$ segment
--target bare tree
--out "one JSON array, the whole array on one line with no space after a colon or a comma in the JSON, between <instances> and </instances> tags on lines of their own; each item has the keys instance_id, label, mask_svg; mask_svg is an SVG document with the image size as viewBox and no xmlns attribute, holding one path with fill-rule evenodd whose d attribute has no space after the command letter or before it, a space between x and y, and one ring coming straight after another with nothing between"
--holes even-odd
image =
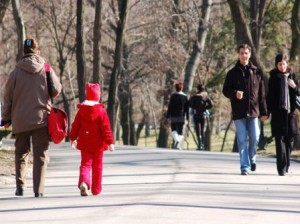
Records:
<instances>
[{"instance_id":1,"label":"bare tree","mask_svg":"<svg viewBox=\"0 0 300 224\"><path fill-rule=\"evenodd\" d=\"M126 26L127 16L127 12L129 1L130 0L118 0L118 17L119 19L117 24L116 33L116 41L114 57L114 64L110 80L109 92L108 103L108 107L107 109L111 124L112 129L114 132L114 136L116 132L117 104L118 88L119 84L118 81L123 65L122 66L123 54L123 46Z\"/></svg>"},{"instance_id":2,"label":"bare tree","mask_svg":"<svg viewBox=\"0 0 300 224\"><path fill-rule=\"evenodd\" d=\"M292 41L290 53L290 58L292 61L296 59L298 55L299 58L300 48L300 0L295 0L294 3L294 5L292 11L291 23L292 35Z\"/></svg>"},{"instance_id":3,"label":"bare tree","mask_svg":"<svg viewBox=\"0 0 300 224\"><path fill-rule=\"evenodd\" d=\"M0 23L1 25L4 17L9 4L10 0L2 0L0 3Z\"/></svg>"},{"instance_id":4,"label":"bare tree","mask_svg":"<svg viewBox=\"0 0 300 224\"><path fill-rule=\"evenodd\" d=\"M162 96L162 112L163 114L160 120L160 126L157 143L157 147L167 148L168 146L169 127L169 123L167 118L166 117L168 105L169 97L171 94L173 90L173 80L175 76L174 72L170 69L169 69L166 74L165 79L165 87L161 94Z\"/></svg>"},{"instance_id":5,"label":"bare tree","mask_svg":"<svg viewBox=\"0 0 300 224\"><path fill-rule=\"evenodd\" d=\"M77 78L78 86L79 98L80 102L84 101L85 95L85 87L86 67L86 63L84 46L85 42L84 33L84 1L82 0L78 0L77 3L77 15L76 36L76 40L77 46L76 50L77 66Z\"/></svg>"},{"instance_id":6,"label":"bare tree","mask_svg":"<svg viewBox=\"0 0 300 224\"><path fill-rule=\"evenodd\" d=\"M188 93L192 88L193 83L194 81L194 77L199 64L200 58L203 52L205 45L206 38L208 30L208 27L211 9L211 0L203 0L201 18L199 19L199 23L197 35L197 39L194 44L192 52L188 60L187 64L185 68L184 81L184 92Z\"/></svg>"},{"instance_id":7,"label":"bare tree","mask_svg":"<svg viewBox=\"0 0 300 224\"><path fill-rule=\"evenodd\" d=\"M25 32L25 28L22 15L21 14L20 8L20 4L19 0L12 0L13 14L15 22L17 28L18 40L18 51L16 60L18 61L22 58L23 54L23 44L25 40L26 36Z\"/></svg>"},{"instance_id":8,"label":"bare tree","mask_svg":"<svg viewBox=\"0 0 300 224\"><path fill-rule=\"evenodd\" d=\"M101 75L100 71L101 59L101 51L100 47L101 39L101 16L102 4L102 0L96 0L95 11L94 28L93 33L94 31L93 50L93 82L95 83L99 83L100 79L100 75Z\"/></svg>"},{"instance_id":9,"label":"bare tree","mask_svg":"<svg viewBox=\"0 0 300 224\"><path fill-rule=\"evenodd\" d=\"M66 5L71 6L67 9L62 9L68 19L65 19L66 24L59 23L60 12L55 6L55 0L48 0L48 6L49 11L39 4L35 5L36 9L41 13L41 17L44 16L45 20L41 19L45 27L49 28L50 35L54 43L54 47L56 51L56 60L58 61L59 73L60 82L63 83L63 79L68 63L70 63L70 59L75 50L75 41L69 38L73 36L72 32L72 28L74 28L75 18L73 11L73 4L71 0L68 5L66 2ZM71 123L70 115L71 115L70 109L70 105L68 97L66 92L70 91L66 88L65 84L62 89L62 98L64 109L67 114L68 118L68 122L69 128ZM66 139L66 141L69 141L69 135ZM70 85L72 85L70 79L69 77ZM74 99L74 95L71 97Z\"/></svg>"},{"instance_id":10,"label":"bare tree","mask_svg":"<svg viewBox=\"0 0 300 224\"><path fill-rule=\"evenodd\" d=\"M290 57L291 61L296 61L300 62L300 56L299 58L300 48L300 0L295 0L294 3L292 11L291 24L292 36L292 40L290 52ZM294 141L294 149L300 149L300 136L298 135L296 135Z\"/></svg>"},{"instance_id":11,"label":"bare tree","mask_svg":"<svg viewBox=\"0 0 300 224\"><path fill-rule=\"evenodd\" d=\"M263 20L266 2L266 0L254 0L250 1L250 9L251 25L250 23L251 29L251 34L253 42L254 47L255 46L257 54L259 54L260 48L260 43L263 25Z\"/></svg>"},{"instance_id":12,"label":"bare tree","mask_svg":"<svg viewBox=\"0 0 300 224\"><path fill-rule=\"evenodd\" d=\"M238 0L227 0L228 3L231 11L232 18L235 24L235 33L237 45L239 45L245 43L249 44L252 48L252 59L251 59L258 67L263 68L263 66L256 51L249 28L247 24L243 10L241 6L241 2Z\"/></svg>"}]
</instances>

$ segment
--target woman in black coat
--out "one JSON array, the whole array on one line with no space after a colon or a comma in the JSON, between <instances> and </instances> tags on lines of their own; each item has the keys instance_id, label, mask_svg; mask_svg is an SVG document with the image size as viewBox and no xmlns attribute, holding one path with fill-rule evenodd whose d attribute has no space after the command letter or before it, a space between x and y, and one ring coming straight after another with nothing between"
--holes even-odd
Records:
<instances>
[{"instance_id":1,"label":"woman in black coat","mask_svg":"<svg viewBox=\"0 0 300 224\"><path fill-rule=\"evenodd\" d=\"M208 93L205 90L205 86L201 84L200 83L197 87L197 93L191 97L190 102L189 100L189 105L192 109L191 113L192 112L195 130L197 136L198 144L198 149L196 150L205 150L204 131L205 122L205 118L208 117L208 110L212 108L213 104L212 100L208 97Z\"/></svg>"},{"instance_id":2,"label":"woman in black coat","mask_svg":"<svg viewBox=\"0 0 300 224\"><path fill-rule=\"evenodd\" d=\"M182 92L183 88L183 84L182 82L178 82L175 86L176 92L172 94L169 103L167 113L167 118L170 119L171 125L172 135L174 142L174 148L180 149L182 148L183 136L183 127L185 122L185 118L188 122L189 119L189 115L188 111L189 107L188 100L186 94Z\"/></svg>"},{"instance_id":3,"label":"woman in black coat","mask_svg":"<svg viewBox=\"0 0 300 224\"><path fill-rule=\"evenodd\" d=\"M278 54L275 59L275 66L277 67L270 72L269 84L269 88L267 97L267 101L268 111L271 115L271 126L272 136L275 137L276 151L277 169L279 176L284 176L288 171L290 164L290 154L293 147L293 139L294 135L298 134L297 120L295 110L296 112L296 95L299 95L300 91L299 90L298 81L295 75L287 65L287 55Z\"/></svg>"}]
</instances>

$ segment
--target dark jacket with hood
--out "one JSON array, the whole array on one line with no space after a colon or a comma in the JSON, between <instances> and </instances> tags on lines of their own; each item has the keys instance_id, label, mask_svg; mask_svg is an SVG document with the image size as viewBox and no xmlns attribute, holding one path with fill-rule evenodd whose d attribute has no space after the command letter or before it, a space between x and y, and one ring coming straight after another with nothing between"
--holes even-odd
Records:
<instances>
[{"instance_id":1,"label":"dark jacket with hood","mask_svg":"<svg viewBox=\"0 0 300 224\"><path fill-rule=\"evenodd\" d=\"M271 71L269 80L268 87L267 101L268 111L271 115L271 126L272 136L288 136L292 137L294 135L298 134L297 117L296 112L295 114L296 108L296 95L300 95L300 89L298 84L298 80L293 72L289 70L289 74L288 78L293 80L297 87L294 89L290 87L289 88L290 105L290 109L289 113L280 108L280 92L282 79L284 75L276 68Z\"/></svg>"},{"instance_id":2,"label":"dark jacket with hood","mask_svg":"<svg viewBox=\"0 0 300 224\"><path fill-rule=\"evenodd\" d=\"M77 106L79 109L72 124L72 126L70 134L70 138L72 141L77 140L77 149L92 152L96 152L103 151L108 149L108 145L110 145L114 143L113 137L110 126L110 122L106 111L104 105L96 102L92 101L85 100L85 101Z\"/></svg>"},{"instance_id":3,"label":"dark jacket with hood","mask_svg":"<svg viewBox=\"0 0 300 224\"><path fill-rule=\"evenodd\" d=\"M192 112L193 116L199 116L201 117L205 111L212 108L213 106L213 104L211 100L208 96L207 92L203 91L203 92L198 93L192 96L189 101L189 105L192 109Z\"/></svg>"},{"instance_id":4,"label":"dark jacket with hood","mask_svg":"<svg viewBox=\"0 0 300 224\"><path fill-rule=\"evenodd\" d=\"M231 102L232 112L232 116L233 120L242 119L248 117L252 117L267 116L267 108L266 104L265 97L264 76L261 70L255 66L249 61L249 65L245 66L241 65L239 60L234 67L228 72L223 86L223 93L225 97L229 98ZM240 100L236 98L236 91L242 91L244 92L243 96Z\"/></svg>"},{"instance_id":5,"label":"dark jacket with hood","mask_svg":"<svg viewBox=\"0 0 300 224\"><path fill-rule=\"evenodd\" d=\"M12 122L12 129L15 134L36 129L47 126L48 113L50 113L51 103L48 91L45 71L44 66L45 60L37 54L30 53L25 55L17 64L15 69L11 73L5 87L2 116L3 120ZM53 70L51 68L50 74L51 78L52 96L53 98L59 95L62 87L58 78Z\"/></svg>"}]
</instances>

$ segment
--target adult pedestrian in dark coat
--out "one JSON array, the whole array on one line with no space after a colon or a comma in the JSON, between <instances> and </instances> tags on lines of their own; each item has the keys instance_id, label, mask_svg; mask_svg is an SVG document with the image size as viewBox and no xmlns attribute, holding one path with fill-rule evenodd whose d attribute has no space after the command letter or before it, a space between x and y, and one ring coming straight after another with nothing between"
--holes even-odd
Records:
<instances>
[{"instance_id":1,"label":"adult pedestrian in dark coat","mask_svg":"<svg viewBox=\"0 0 300 224\"><path fill-rule=\"evenodd\" d=\"M239 60L232 69L228 71L223 87L223 95L231 100L232 116L236 129L237 142L240 156L240 167L242 175L248 175L250 170L255 172L256 168L256 148L260 133L258 117L262 122L268 119L267 108L265 99L264 76L261 70L250 62L251 53L251 48L248 44L243 44L238 47L238 54Z\"/></svg>"},{"instance_id":2,"label":"adult pedestrian in dark coat","mask_svg":"<svg viewBox=\"0 0 300 224\"><path fill-rule=\"evenodd\" d=\"M189 101L189 106L192 108L191 113L193 116L194 126L197 137L198 143L198 150L203 150L205 149L204 144L204 132L205 120L209 115L209 114L208 110L212 108L213 107L213 103L211 99L209 98L208 94L205 90L205 86L201 84L200 83L197 87L197 93L191 97Z\"/></svg>"},{"instance_id":3,"label":"adult pedestrian in dark coat","mask_svg":"<svg viewBox=\"0 0 300 224\"><path fill-rule=\"evenodd\" d=\"M183 128L185 121L185 119L189 120L189 115L188 111L189 107L188 100L186 94L182 92L183 88L183 84L182 82L178 82L175 86L176 92L172 94L169 103L167 113L167 118L170 119L171 125L172 135L174 142L174 147L178 149L182 149L183 135Z\"/></svg>"},{"instance_id":4,"label":"adult pedestrian in dark coat","mask_svg":"<svg viewBox=\"0 0 300 224\"><path fill-rule=\"evenodd\" d=\"M267 102L268 110L271 115L271 126L272 136L275 137L276 151L277 171L280 176L284 176L288 171L290 164L290 155L293 145L293 139L296 134L298 134L297 120L295 110L296 112L296 95L299 95L300 91L297 80L296 76L288 66L287 61L287 56L283 54L278 54L275 59L275 64L276 68L270 71L269 90L267 96Z\"/></svg>"}]
</instances>

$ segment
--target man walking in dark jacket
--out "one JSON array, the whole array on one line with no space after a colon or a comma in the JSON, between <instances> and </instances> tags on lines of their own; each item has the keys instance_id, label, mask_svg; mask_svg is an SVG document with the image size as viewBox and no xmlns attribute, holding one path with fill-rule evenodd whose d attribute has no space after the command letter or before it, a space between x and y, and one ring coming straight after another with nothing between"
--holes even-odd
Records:
<instances>
[{"instance_id":1,"label":"man walking in dark jacket","mask_svg":"<svg viewBox=\"0 0 300 224\"><path fill-rule=\"evenodd\" d=\"M248 175L249 171L256 171L256 148L260 133L258 117L261 116L261 121L265 121L268 118L265 97L264 78L262 71L251 63L249 60L251 55L251 47L246 44L238 46L238 52L239 60L236 64L227 74L223 88L223 94L231 100L232 116L236 129L237 142L240 156L240 167L242 175Z\"/></svg>"}]
</instances>

